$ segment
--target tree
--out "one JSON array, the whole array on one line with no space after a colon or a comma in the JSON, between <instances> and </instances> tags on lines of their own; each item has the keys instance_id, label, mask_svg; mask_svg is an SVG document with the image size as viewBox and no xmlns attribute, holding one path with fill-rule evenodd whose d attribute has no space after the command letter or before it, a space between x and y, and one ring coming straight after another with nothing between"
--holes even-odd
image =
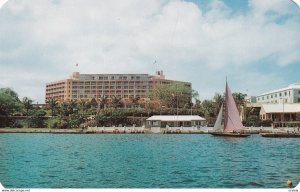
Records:
<instances>
[{"instance_id":1,"label":"tree","mask_svg":"<svg viewBox=\"0 0 300 192\"><path fill-rule=\"evenodd\" d=\"M220 93L215 93L215 94L212 101L213 102L212 104L214 116L217 116L221 107L222 104L224 104L224 100L225 100L223 95L219 94Z\"/></svg>"},{"instance_id":2,"label":"tree","mask_svg":"<svg viewBox=\"0 0 300 192\"><path fill-rule=\"evenodd\" d=\"M98 104L98 103L95 98L92 98L90 102L91 103L91 107L94 109L97 108Z\"/></svg>"},{"instance_id":3,"label":"tree","mask_svg":"<svg viewBox=\"0 0 300 192\"><path fill-rule=\"evenodd\" d=\"M168 84L161 84L155 87L150 93L150 97L154 100L159 100L161 105L166 105L166 107L170 107L175 108L179 107L180 108L185 106L185 104L190 103L192 95L192 89L182 83L172 83Z\"/></svg>"},{"instance_id":4,"label":"tree","mask_svg":"<svg viewBox=\"0 0 300 192\"><path fill-rule=\"evenodd\" d=\"M21 103L17 95L17 93L12 90L8 88L1 88L0 91L0 115L4 116L8 116L17 111L20 110L21 106Z\"/></svg>"},{"instance_id":5,"label":"tree","mask_svg":"<svg viewBox=\"0 0 300 192\"><path fill-rule=\"evenodd\" d=\"M33 100L29 99L28 97L24 97L22 101L22 103L26 111L25 114L27 116L26 120L27 122L27 127L31 126L30 125L30 118L28 118L29 114L30 116L30 111L33 107Z\"/></svg>"},{"instance_id":6,"label":"tree","mask_svg":"<svg viewBox=\"0 0 300 192\"><path fill-rule=\"evenodd\" d=\"M103 109L107 107L108 101L108 100L107 96L103 95L102 97L101 95L100 102L100 108L104 108Z\"/></svg>"},{"instance_id":7,"label":"tree","mask_svg":"<svg viewBox=\"0 0 300 192\"><path fill-rule=\"evenodd\" d=\"M236 92L238 93L233 93L232 95L236 103L237 107L240 113L241 111L242 105L243 107L246 101L245 99L247 95L247 94L240 93Z\"/></svg>"},{"instance_id":8,"label":"tree","mask_svg":"<svg viewBox=\"0 0 300 192\"><path fill-rule=\"evenodd\" d=\"M29 109L30 111L33 107L33 103L32 105L33 101L34 100L29 99L28 97L24 97L22 101L23 104L26 111L26 116L30 115L29 114Z\"/></svg>"},{"instance_id":9,"label":"tree","mask_svg":"<svg viewBox=\"0 0 300 192\"><path fill-rule=\"evenodd\" d=\"M82 113L83 114L85 114L88 109L91 108L91 103L89 102L87 102L83 100L79 102L79 106L80 110Z\"/></svg>"},{"instance_id":10,"label":"tree","mask_svg":"<svg viewBox=\"0 0 300 192\"><path fill-rule=\"evenodd\" d=\"M73 114L78 112L78 103L74 100L70 100L72 101L69 101L68 105L70 114Z\"/></svg>"},{"instance_id":11,"label":"tree","mask_svg":"<svg viewBox=\"0 0 300 192\"><path fill-rule=\"evenodd\" d=\"M70 115L68 124L70 128L77 128L81 125L80 124L84 122L84 119L81 115L77 114L73 114L71 115Z\"/></svg>"},{"instance_id":12,"label":"tree","mask_svg":"<svg viewBox=\"0 0 300 192\"><path fill-rule=\"evenodd\" d=\"M11 119L8 117L14 114L13 113L20 111L21 107L22 109L22 104L19 99L17 93L12 90L13 89L7 88L1 88L0 91L0 127L10 126L9 125Z\"/></svg>"},{"instance_id":13,"label":"tree","mask_svg":"<svg viewBox=\"0 0 300 192\"><path fill-rule=\"evenodd\" d=\"M112 99L112 104L113 108L116 108L114 109L121 107L123 106L121 105L123 105L120 97L113 96Z\"/></svg>"},{"instance_id":14,"label":"tree","mask_svg":"<svg viewBox=\"0 0 300 192\"><path fill-rule=\"evenodd\" d=\"M46 113L44 110L40 109L38 110L34 110L29 119L29 123L30 127L37 128L44 128L46 125L43 117L47 114Z\"/></svg>"},{"instance_id":15,"label":"tree","mask_svg":"<svg viewBox=\"0 0 300 192\"><path fill-rule=\"evenodd\" d=\"M136 108L137 104L138 106L139 104L140 97L136 97L132 96L131 95L130 100L134 108Z\"/></svg>"},{"instance_id":16,"label":"tree","mask_svg":"<svg viewBox=\"0 0 300 192\"><path fill-rule=\"evenodd\" d=\"M250 126L257 127L261 126L261 121L258 116L252 115L250 116L249 117L245 122L245 126L252 127Z\"/></svg>"},{"instance_id":17,"label":"tree","mask_svg":"<svg viewBox=\"0 0 300 192\"><path fill-rule=\"evenodd\" d=\"M48 101L48 105L51 110L51 116L54 116L55 114L56 109L57 111L58 105L58 101L57 103L56 99L52 98Z\"/></svg>"}]
</instances>

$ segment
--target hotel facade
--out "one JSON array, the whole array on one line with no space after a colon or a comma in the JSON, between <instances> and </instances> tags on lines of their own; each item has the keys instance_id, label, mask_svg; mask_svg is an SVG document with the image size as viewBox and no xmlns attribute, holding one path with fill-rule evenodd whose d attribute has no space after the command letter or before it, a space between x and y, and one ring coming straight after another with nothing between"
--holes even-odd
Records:
<instances>
[{"instance_id":1,"label":"hotel facade","mask_svg":"<svg viewBox=\"0 0 300 192\"><path fill-rule=\"evenodd\" d=\"M272 120L276 126L277 123L280 126L286 126L286 122L300 122L300 83L295 83L283 88L267 92L260 95L256 97L257 106L258 104L261 108L260 113L260 119L265 120Z\"/></svg>"},{"instance_id":2,"label":"hotel facade","mask_svg":"<svg viewBox=\"0 0 300 192\"><path fill-rule=\"evenodd\" d=\"M69 78L49 83L46 84L46 96L45 100L47 104L50 99L54 99L59 102L72 101L70 100L79 101L90 101L93 99L98 100L102 97L105 96L109 99L116 97L122 98L122 101L125 102L129 101L131 97L139 97L141 101L149 100L149 94L157 85L175 83L181 84L191 89L192 85L190 82L187 82L171 80L166 79L162 71L157 71L155 75L143 74L81 74L78 72L74 72ZM191 96L188 96L188 100L192 101L191 100Z\"/></svg>"},{"instance_id":3,"label":"hotel facade","mask_svg":"<svg viewBox=\"0 0 300 192\"><path fill-rule=\"evenodd\" d=\"M292 84L287 87L280 89L275 90L264 93L256 97L256 101L257 103L266 104L270 103L269 104L296 103L300 103L300 83L294 83L296 84Z\"/></svg>"}]
</instances>

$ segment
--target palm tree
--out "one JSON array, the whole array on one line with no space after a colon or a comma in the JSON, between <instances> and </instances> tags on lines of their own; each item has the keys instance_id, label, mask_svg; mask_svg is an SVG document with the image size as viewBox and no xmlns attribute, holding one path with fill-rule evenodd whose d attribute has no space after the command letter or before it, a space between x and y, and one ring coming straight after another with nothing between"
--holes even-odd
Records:
<instances>
[{"instance_id":1,"label":"palm tree","mask_svg":"<svg viewBox=\"0 0 300 192\"><path fill-rule=\"evenodd\" d=\"M28 118L29 114L29 110L33 108L33 104L32 106L33 100L29 99L28 97L24 97L22 101L22 105L23 104L26 111L27 121L27 127L29 127L29 119Z\"/></svg>"},{"instance_id":2,"label":"palm tree","mask_svg":"<svg viewBox=\"0 0 300 192\"><path fill-rule=\"evenodd\" d=\"M214 115L217 116L221 107L221 106L224 102L225 98L224 100L224 96L218 93L215 93L214 98L213 96L213 101Z\"/></svg>"},{"instance_id":3,"label":"palm tree","mask_svg":"<svg viewBox=\"0 0 300 192\"><path fill-rule=\"evenodd\" d=\"M119 97L113 96L112 99L112 106L115 108L121 107L122 105L121 98Z\"/></svg>"},{"instance_id":4,"label":"palm tree","mask_svg":"<svg viewBox=\"0 0 300 192\"><path fill-rule=\"evenodd\" d=\"M68 103L66 102L64 102L60 104L60 108L59 112L60 110L60 115L64 117L65 117L69 116L70 112L70 107Z\"/></svg>"},{"instance_id":5,"label":"palm tree","mask_svg":"<svg viewBox=\"0 0 300 192\"><path fill-rule=\"evenodd\" d=\"M244 106L246 102L245 97L246 99L247 94L239 93L234 93L232 94L237 106L237 107L239 111L240 112L241 112L241 108L244 107Z\"/></svg>"},{"instance_id":6,"label":"palm tree","mask_svg":"<svg viewBox=\"0 0 300 192\"><path fill-rule=\"evenodd\" d=\"M103 95L102 97L101 95L100 102L100 108L103 108L101 107L106 108L107 104L108 104L108 100L107 96Z\"/></svg>"},{"instance_id":7,"label":"palm tree","mask_svg":"<svg viewBox=\"0 0 300 192\"><path fill-rule=\"evenodd\" d=\"M51 116L53 116L55 111L56 110L58 106L58 102L53 98L52 98L48 101L48 105L51 110Z\"/></svg>"},{"instance_id":8,"label":"palm tree","mask_svg":"<svg viewBox=\"0 0 300 192\"><path fill-rule=\"evenodd\" d=\"M76 113L78 110L78 105L76 101L75 100L71 100L68 104L69 106L69 110L71 114Z\"/></svg>"},{"instance_id":9,"label":"palm tree","mask_svg":"<svg viewBox=\"0 0 300 192\"><path fill-rule=\"evenodd\" d=\"M32 106L33 100L29 99L28 97L24 97L22 101L23 104L26 111L26 116L30 115L29 114L29 110L33 108L33 104Z\"/></svg>"},{"instance_id":10,"label":"palm tree","mask_svg":"<svg viewBox=\"0 0 300 192\"><path fill-rule=\"evenodd\" d=\"M91 108L92 104L91 102L82 100L82 101L79 102L79 107L81 110L84 115L87 111L87 110Z\"/></svg>"},{"instance_id":11,"label":"palm tree","mask_svg":"<svg viewBox=\"0 0 300 192\"><path fill-rule=\"evenodd\" d=\"M130 99L131 103L132 103L134 108L136 108L137 104L138 106L139 104L140 97L131 96Z\"/></svg>"}]
</instances>

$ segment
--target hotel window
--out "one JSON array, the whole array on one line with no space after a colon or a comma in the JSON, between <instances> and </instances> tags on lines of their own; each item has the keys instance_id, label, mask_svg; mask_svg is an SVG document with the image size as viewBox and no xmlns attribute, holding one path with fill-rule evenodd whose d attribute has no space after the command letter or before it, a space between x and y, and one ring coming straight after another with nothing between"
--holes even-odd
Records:
<instances>
[{"instance_id":1,"label":"hotel window","mask_svg":"<svg viewBox=\"0 0 300 192\"><path fill-rule=\"evenodd\" d=\"M269 96L267 96L267 99L269 99Z\"/></svg>"},{"instance_id":2,"label":"hotel window","mask_svg":"<svg viewBox=\"0 0 300 192\"><path fill-rule=\"evenodd\" d=\"M282 93L279 93L280 98L282 95Z\"/></svg>"},{"instance_id":3,"label":"hotel window","mask_svg":"<svg viewBox=\"0 0 300 192\"><path fill-rule=\"evenodd\" d=\"M271 95L271 98L273 98L273 95Z\"/></svg>"},{"instance_id":4,"label":"hotel window","mask_svg":"<svg viewBox=\"0 0 300 192\"><path fill-rule=\"evenodd\" d=\"M298 90L298 94L300 94L300 90Z\"/></svg>"},{"instance_id":5,"label":"hotel window","mask_svg":"<svg viewBox=\"0 0 300 192\"><path fill-rule=\"evenodd\" d=\"M287 92L284 92L285 97L287 94Z\"/></svg>"},{"instance_id":6,"label":"hotel window","mask_svg":"<svg viewBox=\"0 0 300 192\"><path fill-rule=\"evenodd\" d=\"M96 85L96 82L91 82L91 85Z\"/></svg>"},{"instance_id":7,"label":"hotel window","mask_svg":"<svg viewBox=\"0 0 300 192\"><path fill-rule=\"evenodd\" d=\"M298 98L298 102L300 102L300 98Z\"/></svg>"},{"instance_id":8,"label":"hotel window","mask_svg":"<svg viewBox=\"0 0 300 192\"><path fill-rule=\"evenodd\" d=\"M101 76L97 79L102 80L103 80L103 76L102 78Z\"/></svg>"}]
</instances>

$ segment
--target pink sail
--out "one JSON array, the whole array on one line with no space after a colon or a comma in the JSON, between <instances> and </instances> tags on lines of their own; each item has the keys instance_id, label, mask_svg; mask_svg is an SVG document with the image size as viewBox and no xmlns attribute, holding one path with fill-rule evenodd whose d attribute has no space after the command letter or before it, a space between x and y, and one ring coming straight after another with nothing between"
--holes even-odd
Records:
<instances>
[{"instance_id":1,"label":"pink sail","mask_svg":"<svg viewBox=\"0 0 300 192\"><path fill-rule=\"evenodd\" d=\"M237 107L234 100L230 89L228 86L227 81L226 84L226 91L225 95L226 103L226 108L224 122L224 129L225 131L238 130L243 128L243 127L239 114Z\"/></svg>"}]
</instances>

